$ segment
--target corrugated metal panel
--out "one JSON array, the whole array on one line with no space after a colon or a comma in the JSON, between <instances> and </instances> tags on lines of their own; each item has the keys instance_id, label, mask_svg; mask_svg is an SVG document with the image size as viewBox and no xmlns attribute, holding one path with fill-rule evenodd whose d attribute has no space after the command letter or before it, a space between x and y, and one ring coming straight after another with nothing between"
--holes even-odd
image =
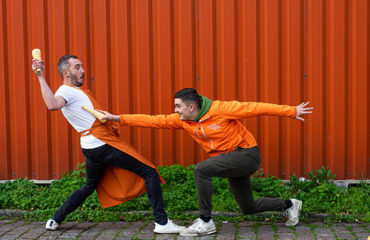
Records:
<instances>
[{"instance_id":1,"label":"corrugated metal panel","mask_svg":"<svg viewBox=\"0 0 370 240\"><path fill-rule=\"evenodd\" d=\"M38 82L31 70L31 50L36 47L42 49L47 68L46 77L54 92L62 82L55 66L60 56L69 53L78 55L84 63L88 78L87 87L91 88L103 107L115 113L145 113L150 114L169 113L173 112L173 94L182 87L196 87L200 93L213 99L268 102L295 105L303 101L311 101L316 111L304 124L295 120L272 117L251 118L244 122L256 137L262 150L262 167L265 173L285 178L290 175L307 176L308 172L326 165L333 169L339 179L369 177L370 141L369 77L370 5L367 0L263 0L200 0L196 1L174 0L113 0L109 1L93 0L78 1L70 0L3 0L0 6L0 112L4 113L0 121L0 179L24 178L47 179L60 178L63 172L74 168L76 164L84 161L79 145L79 138L60 113L47 111L41 96ZM121 137L132 144L148 158L161 165L197 163L206 157L192 139L181 131L124 128Z\"/></svg>"}]
</instances>

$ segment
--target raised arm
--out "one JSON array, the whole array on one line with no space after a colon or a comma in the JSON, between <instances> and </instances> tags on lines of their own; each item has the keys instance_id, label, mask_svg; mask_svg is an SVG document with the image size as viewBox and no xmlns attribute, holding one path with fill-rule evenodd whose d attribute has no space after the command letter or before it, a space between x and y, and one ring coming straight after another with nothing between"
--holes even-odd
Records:
<instances>
[{"instance_id":1,"label":"raised arm","mask_svg":"<svg viewBox=\"0 0 370 240\"><path fill-rule=\"evenodd\" d=\"M154 128L179 129L183 128L182 121L179 119L178 114L162 115L157 115L135 114L127 114L115 115L105 111L98 110L105 115L101 118L107 120L120 122L120 124L126 126L145 127Z\"/></svg>"},{"instance_id":2,"label":"raised arm","mask_svg":"<svg viewBox=\"0 0 370 240\"><path fill-rule=\"evenodd\" d=\"M64 98L60 96L54 96L45 79L44 74L44 62L39 60L33 59L32 70L34 71L38 78L40 84L41 92L43 98L46 105L48 109L52 111L59 110L65 106L66 102ZM41 71L39 74L36 70L40 67Z\"/></svg>"}]
</instances>

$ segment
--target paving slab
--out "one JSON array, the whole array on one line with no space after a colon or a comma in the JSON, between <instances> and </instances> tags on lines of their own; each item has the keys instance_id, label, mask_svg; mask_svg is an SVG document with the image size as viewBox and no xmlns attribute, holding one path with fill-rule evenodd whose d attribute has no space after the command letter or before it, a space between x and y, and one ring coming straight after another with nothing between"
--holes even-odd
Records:
<instances>
[{"instance_id":1,"label":"paving slab","mask_svg":"<svg viewBox=\"0 0 370 240\"><path fill-rule=\"evenodd\" d=\"M99 223L85 222L64 222L59 229L55 231L46 231L44 222L4 221L0 221L0 240L27 239L49 240L56 239L97 240L120 240L143 239L170 240L205 240L260 239L264 239L268 240L275 239L282 240L286 239L307 240L316 239L320 240L337 239L367 239L370 235L369 224L365 223L341 223L328 225L320 222L308 223L301 223L295 227L285 227L284 222L272 223L262 221L240 222L230 222L224 221L216 222L217 228L217 232L211 235L194 237L183 237L178 234L156 234L153 232L154 226L153 222L147 221L125 222L103 222ZM192 223L187 222L186 227ZM179 225L179 220L175 222Z\"/></svg>"}]
</instances>

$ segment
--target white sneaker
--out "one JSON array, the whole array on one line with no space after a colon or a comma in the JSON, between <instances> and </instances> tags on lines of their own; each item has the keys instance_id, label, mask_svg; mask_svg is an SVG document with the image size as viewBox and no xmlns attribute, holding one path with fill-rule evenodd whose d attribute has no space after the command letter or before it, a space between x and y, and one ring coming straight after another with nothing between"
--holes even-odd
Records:
<instances>
[{"instance_id":1,"label":"white sneaker","mask_svg":"<svg viewBox=\"0 0 370 240\"><path fill-rule=\"evenodd\" d=\"M291 199L293 206L286 210L287 212L288 218L289 218L285 224L287 226L293 226L297 225L299 221L299 217L300 211L302 207L302 202L301 200Z\"/></svg>"},{"instance_id":2,"label":"white sneaker","mask_svg":"<svg viewBox=\"0 0 370 240\"><path fill-rule=\"evenodd\" d=\"M55 220L51 218L51 219L48 220L46 224L46 229L48 230L52 230L52 231L56 230L59 226L59 225Z\"/></svg>"},{"instance_id":3,"label":"white sneaker","mask_svg":"<svg viewBox=\"0 0 370 240\"><path fill-rule=\"evenodd\" d=\"M212 234L216 232L216 227L212 219L208 222L205 222L201 219L199 218L195 220L193 224L184 230L185 231L180 232L180 236L196 236Z\"/></svg>"},{"instance_id":4,"label":"white sneaker","mask_svg":"<svg viewBox=\"0 0 370 240\"><path fill-rule=\"evenodd\" d=\"M185 227L175 224L172 220L168 219L168 221L166 225L161 225L157 223L155 223L154 233L168 233L166 234L175 233L179 233L184 230L185 230Z\"/></svg>"}]
</instances>

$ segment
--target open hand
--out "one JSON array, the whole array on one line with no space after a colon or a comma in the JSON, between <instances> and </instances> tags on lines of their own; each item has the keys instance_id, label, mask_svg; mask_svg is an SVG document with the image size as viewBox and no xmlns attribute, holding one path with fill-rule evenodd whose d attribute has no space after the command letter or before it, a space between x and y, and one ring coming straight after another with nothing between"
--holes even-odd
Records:
<instances>
[{"instance_id":1,"label":"open hand","mask_svg":"<svg viewBox=\"0 0 370 240\"><path fill-rule=\"evenodd\" d=\"M308 114L312 114L313 112L313 107L305 107L310 103L308 102L304 102L302 103L296 107L296 119L303 121L305 121L304 118L300 117L301 115Z\"/></svg>"}]
</instances>

